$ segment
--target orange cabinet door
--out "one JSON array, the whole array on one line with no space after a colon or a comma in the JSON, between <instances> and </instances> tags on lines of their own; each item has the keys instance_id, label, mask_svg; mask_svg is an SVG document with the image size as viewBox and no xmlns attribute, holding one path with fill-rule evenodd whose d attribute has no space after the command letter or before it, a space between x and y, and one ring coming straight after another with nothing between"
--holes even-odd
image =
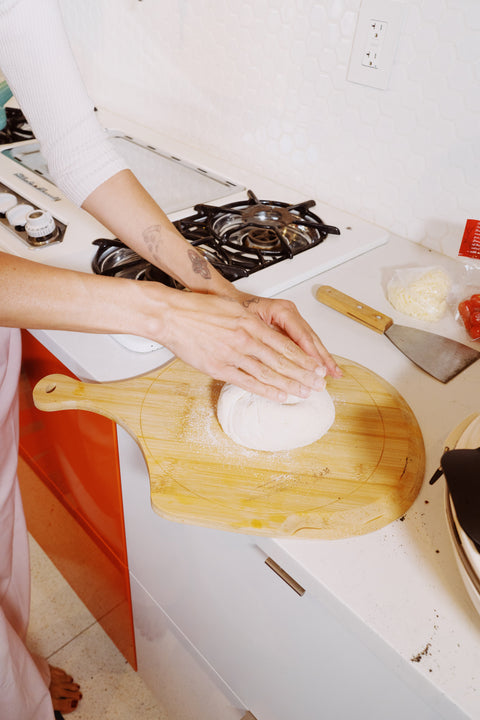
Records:
<instances>
[{"instance_id":1,"label":"orange cabinet door","mask_svg":"<svg viewBox=\"0 0 480 720\"><path fill-rule=\"evenodd\" d=\"M23 359L20 386L20 446L19 477L29 530L130 663L136 669L135 651L121 486L115 425L111 420L86 411L68 410L49 413L38 411L33 405L32 390L38 380L49 373L61 373L73 376L62 363L29 333L23 331Z\"/></svg>"}]
</instances>

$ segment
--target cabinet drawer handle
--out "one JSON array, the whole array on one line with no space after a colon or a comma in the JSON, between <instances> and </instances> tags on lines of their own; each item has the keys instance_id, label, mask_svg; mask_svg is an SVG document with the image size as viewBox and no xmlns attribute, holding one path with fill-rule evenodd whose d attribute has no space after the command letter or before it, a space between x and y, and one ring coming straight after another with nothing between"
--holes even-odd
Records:
<instances>
[{"instance_id":1,"label":"cabinet drawer handle","mask_svg":"<svg viewBox=\"0 0 480 720\"><path fill-rule=\"evenodd\" d=\"M265 560L265 564L272 570L285 582L300 596L301 596L305 593L305 589L298 583L280 566L271 558L267 557Z\"/></svg>"}]
</instances>

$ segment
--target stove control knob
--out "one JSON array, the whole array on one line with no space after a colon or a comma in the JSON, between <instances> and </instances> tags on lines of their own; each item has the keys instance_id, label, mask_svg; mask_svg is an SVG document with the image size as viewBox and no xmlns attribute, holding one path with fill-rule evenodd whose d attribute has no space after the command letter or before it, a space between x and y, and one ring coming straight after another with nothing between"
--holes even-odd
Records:
<instances>
[{"instance_id":1,"label":"stove control knob","mask_svg":"<svg viewBox=\"0 0 480 720\"><path fill-rule=\"evenodd\" d=\"M38 209L29 213L26 218L25 229L29 237L39 239L48 239L58 232L54 219L49 212Z\"/></svg>"},{"instance_id":2,"label":"stove control knob","mask_svg":"<svg viewBox=\"0 0 480 720\"><path fill-rule=\"evenodd\" d=\"M4 217L7 211L13 207L17 204L17 200L16 196L11 193L1 192L0 195L0 215Z\"/></svg>"},{"instance_id":3,"label":"stove control knob","mask_svg":"<svg viewBox=\"0 0 480 720\"><path fill-rule=\"evenodd\" d=\"M10 209L6 212L6 217L10 225L16 228L22 229L25 225L27 216L30 212L34 210L33 206L27 204L21 203L23 204L16 204Z\"/></svg>"}]
</instances>

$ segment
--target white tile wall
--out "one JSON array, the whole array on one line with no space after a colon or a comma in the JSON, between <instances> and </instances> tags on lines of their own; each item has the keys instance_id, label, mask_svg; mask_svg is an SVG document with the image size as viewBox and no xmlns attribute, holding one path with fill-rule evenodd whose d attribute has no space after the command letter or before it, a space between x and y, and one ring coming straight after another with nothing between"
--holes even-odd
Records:
<instances>
[{"instance_id":1,"label":"white tile wall","mask_svg":"<svg viewBox=\"0 0 480 720\"><path fill-rule=\"evenodd\" d=\"M411 0L405 3L405 19L388 90L378 90L346 81L346 74L361 0L85 0L60 0L71 39L90 92L97 103L247 169L251 169L421 243L455 256L467 217L480 218L480 1L474 0Z\"/></svg>"}]
</instances>

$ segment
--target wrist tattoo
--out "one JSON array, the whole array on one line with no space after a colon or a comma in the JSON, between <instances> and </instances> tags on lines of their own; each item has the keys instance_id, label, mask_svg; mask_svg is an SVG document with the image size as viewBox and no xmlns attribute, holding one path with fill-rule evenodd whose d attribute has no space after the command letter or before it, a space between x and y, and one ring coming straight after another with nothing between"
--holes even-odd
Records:
<instances>
[{"instance_id":1,"label":"wrist tattoo","mask_svg":"<svg viewBox=\"0 0 480 720\"><path fill-rule=\"evenodd\" d=\"M192 268L194 273L199 274L202 278L206 279L210 279L211 275L208 263L204 257L191 248L188 252L188 256L191 262Z\"/></svg>"},{"instance_id":2,"label":"wrist tattoo","mask_svg":"<svg viewBox=\"0 0 480 720\"><path fill-rule=\"evenodd\" d=\"M151 254L153 259L160 264L162 260L161 252L161 247L164 239L162 235L162 225L153 225L148 227L143 231L142 236L146 246ZM207 280L211 278L211 274L208 262L199 252L193 249L188 249L188 255L194 273L198 274L203 278Z\"/></svg>"},{"instance_id":3,"label":"wrist tattoo","mask_svg":"<svg viewBox=\"0 0 480 720\"><path fill-rule=\"evenodd\" d=\"M260 299L260 298L254 296L254 297L249 298L242 301L243 306L246 308L247 308L253 303L259 303Z\"/></svg>"}]
</instances>

